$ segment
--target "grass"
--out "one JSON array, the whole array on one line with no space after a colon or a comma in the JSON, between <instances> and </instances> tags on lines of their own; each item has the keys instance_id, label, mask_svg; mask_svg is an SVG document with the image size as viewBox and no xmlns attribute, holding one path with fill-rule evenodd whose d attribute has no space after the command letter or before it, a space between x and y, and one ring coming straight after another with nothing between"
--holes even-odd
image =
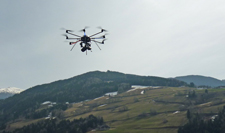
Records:
<instances>
[{"instance_id":1,"label":"grass","mask_svg":"<svg viewBox=\"0 0 225 133\"><path fill-rule=\"evenodd\" d=\"M103 117L104 121L111 127L109 131L95 131L95 133L101 132L106 133L116 133L120 132L125 133L144 133L148 132L155 133L177 133L178 127L187 123L186 112L189 108L192 112L207 113L216 113L225 105L225 101L224 97L225 93L225 88L221 89L208 89L208 94L205 93L205 90L197 90L193 88L164 87L160 89L153 89L151 88L145 89L145 94L141 95L140 92L143 90L137 90L130 92L125 92L114 97L103 97L98 99L75 104L64 112L67 120L79 119L81 117L86 117L91 114ZM39 119L35 120L30 120L19 122L12 123L10 127L16 128L21 127L25 125L39 121ZM197 97L192 99L185 98L189 90L195 90ZM81 110L84 109L90 109L90 111L79 115L74 115L76 110ZM122 111L121 110L124 106L128 109ZM179 110L179 113L174 114L174 112ZM101 107L98 106L105 104L105 106Z\"/></svg>"},{"instance_id":2,"label":"grass","mask_svg":"<svg viewBox=\"0 0 225 133\"><path fill-rule=\"evenodd\" d=\"M39 118L41 119L29 120L23 120L9 124L10 129L9 127L8 131L11 131L18 128L22 128L22 127L33 123L37 123L39 121L44 120L44 118Z\"/></svg>"},{"instance_id":3,"label":"grass","mask_svg":"<svg viewBox=\"0 0 225 133\"><path fill-rule=\"evenodd\" d=\"M119 132L132 132L130 133L141 132L170 132L172 133L177 131L177 127L187 122L185 117L186 111L181 112L177 114L172 114L176 111L180 109L178 108L182 105L178 103L172 103L154 102L153 100L167 101L174 102L184 102L185 98L175 97L176 91L184 91L186 88L173 88L167 87L160 89L146 89L144 96L139 93L143 90L135 90L134 92L124 93L121 94L116 97L110 99L119 99L119 102L111 103L104 99L99 99L94 102L99 102L103 104L107 104L106 106L99 108L93 108L94 111L81 115L68 118L71 119L85 117L91 114L98 116L102 116L107 124L111 127L115 127L110 130L104 132L108 133ZM121 106L129 107L127 111L121 112L118 111ZM152 110L156 111L157 115L151 115ZM89 101L86 105L93 103L93 101ZM141 114L145 114L145 116L140 116Z\"/></svg>"}]
</instances>

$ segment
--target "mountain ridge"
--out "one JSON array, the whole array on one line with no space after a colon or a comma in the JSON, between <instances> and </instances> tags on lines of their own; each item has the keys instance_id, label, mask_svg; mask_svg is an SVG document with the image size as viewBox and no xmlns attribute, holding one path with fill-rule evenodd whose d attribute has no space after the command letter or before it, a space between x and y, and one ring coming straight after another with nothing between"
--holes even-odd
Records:
<instances>
[{"instance_id":1,"label":"mountain ridge","mask_svg":"<svg viewBox=\"0 0 225 133\"><path fill-rule=\"evenodd\" d=\"M175 77L175 79L186 82L186 83L190 84L192 81L195 85L200 86L208 86L212 87L225 86L225 82L222 80L217 79L213 77L198 75L188 75L184 76L179 76Z\"/></svg>"},{"instance_id":2,"label":"mountain ridge","mask_svg":"<svg viewBox=\"0 0 225 133\"><path fill-rule=\"evenodd\" d=\"M19 88L13 87L9 87L7 88L0 88L0 99L4 99L14 95L14 94L18 94L22 92L24 90Z\"/></svg>"},{"instance_id":3,"label":"mountain ridge","mask_svg":"<svg viewBox=\"0 0 225 133\"><path fill-rule=\"evenodd\" d=\"M0 88L0 93L4 93L2 92L7 93L8 92L9 93L13 93L14 94L19 93L23 91L24 90L19 88L13 87L9 87L7 88Z\"/></svg>"}]
</instances>

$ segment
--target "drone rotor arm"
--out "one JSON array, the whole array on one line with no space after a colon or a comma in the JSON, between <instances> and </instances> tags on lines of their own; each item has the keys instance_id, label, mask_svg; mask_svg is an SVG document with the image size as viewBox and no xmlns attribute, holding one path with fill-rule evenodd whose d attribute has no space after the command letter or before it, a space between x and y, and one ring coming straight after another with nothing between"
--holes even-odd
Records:
<instances>
[{"instance_id":1,"label":"drone rotor arm","mask_svg":"<svg viewBox=\"0 0 225 133\"><path fill-rule=\"evenodd\" d=\"M70 42L70 45L74 44L74 45L71 49L70 51L72 51L72 50L75 46L77 42L81 41L80 40L75 42Z\"/></svg>"},{"instance_id":2,"label":"drone rotor arm","mask_svg":"<svg viewBox=\"0 0 225 133\"><path fill-rule=\"evenodd\" d=\"M70 45L78 43L80 40L79 40L75 42L70 42Z\"/></svg>"},{"instance_id":3,"label":"drone rotor arm","mask_svg":"<svg viewBox=\"0 0 225 133\"><path fill-rule=\"evenodd\" d=\"M108 39L105 39L101 42L94 40L91 41L101 44L104 44L104 41Z\"/></svg>"},{"instance_id":4,"label":"drone rotor arm","mask_svg":"<svg viewBox=\"0 0 225 133\"><path fill-rule=\"evenodd\" d=\"M102 31L97 33L96 33L88 37L92 37L98 34L102 33Z\"/></svg>"},{"instance_id":5,"label":"drone rotor arm","mask_svg":"<svg viewBox=\"0 0 225 133\"><path fill-rule=\"evenodd\" d=\"M105 39L103 37L99 37L97 38L90 38L93 39Z\"/></svg>"},{"instance_id":6,"label":"drone rotor arm","mask_svg":"<svg viewBox=\"0 0 225 133\"><path fill-rule=\"evenodd\" d=\"M91 40L94 41L96 43L103 44L103 43L95 40Z\"/></svg>"},{"instance_id":7,"label":"drone rotor arm","mask_svg":"<svg viewBox=\"0 0 225 133\"><path fill-rule=\"evenodd\" d=\"M82 37L75 34L67 32L69 34L74 35L72 36Z\"/></svg>"},{"instance_id":8,"label":"drone rotor arm","mask_svg":"<svg viewBox=\"0 0 225 133\"><path fill-rule=\"evenodd\" d=\"M65 39L73 39L80 40L80 38L68 38L68 37Z\"/></svg>"},{"instance_id":9,"label":"drone rotor arm","mask_svg":"<svg viewBox=\"0 0 225 133\"><path fill-rule=\"evenodd\" d=\"M106 35L107 35L109 34L105 34L99 37L91 38L92 39L104 39Z\"/></svg>"}]
</instances>

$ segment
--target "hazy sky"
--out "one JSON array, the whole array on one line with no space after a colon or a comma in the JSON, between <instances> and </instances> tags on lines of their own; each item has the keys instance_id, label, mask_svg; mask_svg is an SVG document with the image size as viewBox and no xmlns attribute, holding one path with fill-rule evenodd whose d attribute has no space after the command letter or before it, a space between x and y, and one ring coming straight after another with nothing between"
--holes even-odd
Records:
<instances>
[{"instance_id":1,"label":"hazy sky","mask_svg":"<svg viewBox=\"0 0 225 133\"><path fill-rule=\"evenodd\" d=\"M173 77L187 75L201 75L214 77L220 79L225 79L225 12L225 0L219 0L135 0L87 0L83 1L69 0L40 0L36 1L22 0L0 0L0 88L11 87L17 87L22 89L26 89L36 85L52 82L61 79L69 78L84 73L97 70L104 71L108 70L140 75L144 75L166 77ZM76 45L73 51L70 51L71 47L62 35L66 32L59 29L63 27L74 30L75 34L83 35L83 32L77 32L86 26L90 26L86 33L90 35L100 30L95 27L101 26L109 31L108 40L101 47L101 52L93 42L92 47L93 52L82 53L79 45Z\"/></svg>"}]
</instances>

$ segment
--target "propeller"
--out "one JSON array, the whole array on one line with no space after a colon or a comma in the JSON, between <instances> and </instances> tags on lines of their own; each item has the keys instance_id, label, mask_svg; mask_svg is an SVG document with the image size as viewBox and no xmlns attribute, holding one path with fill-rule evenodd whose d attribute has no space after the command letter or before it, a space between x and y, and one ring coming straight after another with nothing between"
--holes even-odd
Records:
<instances>
[{"instance_id":1,"label":"propeller","mask_svg":"<svg viewBox=\"0 0 225 133\"><path fill-rule=\"evenodd\" d=\"M103 45L104 43L104 41L108 39L104 39L102 42Z\"/></svg>"},{"instance_id":2,"label":"propeller","mask_svg":"<svg viewBox=\"0 0 225 133\"><path fill-rule=\"evenodd\" d=\"M99 26L100 27L96 27L102 30L100 31L102 32L107 32L107 30L106 30Z\"/></svg>"},{"instance_id":3,"label":"propeller","mask_svg":"<svg viewBox=\"0 0 225 133\"><path fill-rule=\"evenodd\" d=\"M75 44L75 42L71 42L69 43L70 45Z\"/></svg>"},{"instance_id":4,"label":"propeller","mask_svg":"<svg viewBox=\"0 0 225 133\"><path fill-rule=\"evenodd\" d=\"M66 30L66 33L70 32L74 32L72 30L64 29L66 28L61 28L61 30Z\"/></svg>"},{"instance_id":5,"label":"propeller","mask_svg":"<svg viewBox=\"0 0 225 133\"><path fill-rule=\"evenodd\" d=\"M66 30L66 33L70 32L74 32L71 30Z\"/></svg>"},{"instance_id":6,"label":"propeller","mask_svg":"<svg viewBox=\"0 0 225 133\"><path fill-rule=\"evenodd\" d=\"M68 29L62 28L59 29L62 30L66 30Z\"/></svg>"},{"instance_id":7,"label":"propeller","mask_svg":"<svg viewBox=\"0 0 225 133\"><path fill-rule=\"evenodd\" d=\"M105 34L101 37L105 38L106 35L109 35L107 34Z\"/></svg>"},{"instance_id":8,"label":"propeller","mask_svg":"<svg viewBox=\"0 0 225 133\"><path fill-rule=\"evenodd\" d=\"M85 28L86 29L90 27L86 26L85 25L84 29L80 30L81 33L82 31L85 32Z\"/></svg>"},{"instance_id":9,"label":"propeller","mask_svg":"<svg viewBox=\"0 0 225 133\"><path fill-rule=\"evenodd\" d=\"M68 39L68 36L65 34L62 35L66 37L66 39Z\"/></svg>"}]
</instances>

